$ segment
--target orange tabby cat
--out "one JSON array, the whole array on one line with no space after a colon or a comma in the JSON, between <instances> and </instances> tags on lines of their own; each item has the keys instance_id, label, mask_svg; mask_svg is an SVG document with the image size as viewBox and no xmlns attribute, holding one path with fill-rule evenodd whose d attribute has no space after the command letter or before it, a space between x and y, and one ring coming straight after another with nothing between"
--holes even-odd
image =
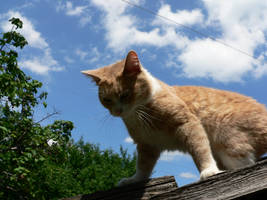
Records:
<instances>
[{"instance_id":1,"label":"orange tabby cat","mask_svg":"<svg viewBox=\"0 0 267 200\"><path fill-rule=\"evenodd\" d=\"M89 70L81 72L94 79L99 88L99 98L104 107L108 109L113 116L121 117L125 124L131 137L137 145L137 150L138 154L136 174L129 178L125 178L120 181L118 185L124 185L146 179L150 176L154 166L162 151L167 150L178 150L190 153L200 173L200 178L202 179L220 172L219 170L239 168L253 163L262 155L267 151L267 112L264 106L258 103L253 99L236 93L208 88L192 86L170 86L153 77L141 64L135 51L130 51L125 59L112 65L93 70Z\"/></svg>"}]
</instances>

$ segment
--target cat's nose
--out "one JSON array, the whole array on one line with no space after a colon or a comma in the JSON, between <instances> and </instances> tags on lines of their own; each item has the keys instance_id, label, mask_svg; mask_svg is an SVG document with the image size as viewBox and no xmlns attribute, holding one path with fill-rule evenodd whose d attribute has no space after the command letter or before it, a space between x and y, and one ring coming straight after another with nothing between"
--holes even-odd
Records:
<instances>
[{"instance_id":1,"label":"cat's nose","mask_svg":"<svg viewBox=\"0 0 267 200\"><path fill-rule=\"evenodd\" d=\"M123 109L121 108L116 108L113 110L113 114L116 116L120 116L123 111Z\"/></svg>"}]
</instances>

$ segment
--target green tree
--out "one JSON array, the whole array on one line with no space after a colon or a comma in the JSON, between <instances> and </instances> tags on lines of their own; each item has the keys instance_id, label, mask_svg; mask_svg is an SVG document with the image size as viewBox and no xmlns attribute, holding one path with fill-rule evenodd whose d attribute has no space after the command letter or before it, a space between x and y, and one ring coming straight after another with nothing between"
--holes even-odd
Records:
<instances>
[{"instance_id":1,"label":"green tree","mask_svg":"<svg viewBox=\"0 0 267 200\"><path fill-rule=\"evenodd\" d=\"M22 49L27 43L26 39L16 30L22 28L23 24L18 18L13 18L9 21L13 24L13 29L9 32L1 34L0 43L0 199L54 199L71 196L83 193L90 193L99 190L104 190L113 187L121 177L133 175L135 168L135 157L129 156L125 150L121 149L120 155L109 150L101 151L97 145L89 144L85 144L81 139L77 144L70 140L73 123L69 121L57 120L53 124L41 127L40 122L35 122L33 118L33 113L34 109L38 104L42 103L45 109L47 105L45 101L47 93L38 91L42 87L42 83L29 77L19 68L17 60L19 54L14 50L18 48ZM48 145L48 141L52 139L57 142L53 146Z\"/></svg>"},{"instance_id":2,"label":"green tree","mask_svg":"<svg viewBox=\"0 0 267 200\"><path fill-rule=\"evenodd\" d=\"M58 149L50 149L53 157L45 162L45 166L40 173L40 174L44 175L44 182L43 186L45 187L47 192L45 195L46 199L60 198L74 196L80 194L89 194L101 190L106 190L115 186L121 178L130 176L135 173L136 156L130 156L126 151L121 148L120 153L116 153L111 150L100 150L99 145L84 143L82 139L76 143L70 142L66 149L63 151L58 151Z\"/></svg>"},{"instance_id":3,"label":"green tree","mask_svg":"<svg viewBox=\"0 0 267 200\"><path fill-rule=\"evenodd\" d=\"M18 47L22 49L27 43L24 37L15 30L22 28L22 23L18 18L13 18L9 21L14 25L11 31L3 34L0 40L0 96L1 103L0 134L0 197L3 196L8 199L20 199L35 198L39 191L38 185L39 180L34 178L35 172L39 170L42 165L47 158L46 150L48 147L47 140L52 139L57 140L60 144L65 144L69 139L73 126L72 122L66 121L55 121L51 126L42 127L39 123L35 123L33 119L33 110L36 105L42 102L45 107L46 105L45 101L47 94L46 92L38 93L38 89L42 87L42 83L26 75L18 66L17 58L18 54L14 49Z\"/></svg>"}]
</instances>

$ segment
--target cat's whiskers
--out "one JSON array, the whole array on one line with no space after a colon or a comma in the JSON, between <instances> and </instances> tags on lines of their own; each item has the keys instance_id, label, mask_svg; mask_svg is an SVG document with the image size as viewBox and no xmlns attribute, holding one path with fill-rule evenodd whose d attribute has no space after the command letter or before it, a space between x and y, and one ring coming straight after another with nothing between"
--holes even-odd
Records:
<instances>
[{"instance_id":1,"label":"cat's whiskers","mask_svg":"<svg viewBox=\"0 0 267 200\"><path fill-rule=\"evenodd\" d=\"M146 133L150 134L150 126L148 122L145 120L147 120L145 116L139 111L141 110L135 110L135 112L137 116L137 118L140 123L143 127Z\"/></svg>"},{"instance_id":2,"label":"cat's whiskers","mask_svg":"<svg viewBox=\"0 0 267 200\"><path fill-rule=\"evenodd\" d=\"M139 114L139 115L142 119L143 123L146 123L144 124L146 127L146 132L149 134L151 134L151 129L156 130L157 128L154 123L153 121L153 117L155 120L156 118L151 115L144 110L142 110L139 106L139 110L138 108L137 111Z\"/></svg>"},{"instance_id":3,"label":"cat's whiskers","mask_svg":"<svg viewBox=\"0 0 267 200\"><path fill-rule=\"evenodd\" d=\"M140 109L138 110L145 119L148 124L150 128L155 129L155 127L151 118L151 115L150 115L144 111Z\"/></svg>"},{"instance_id":4,"label":"cat's whiskers","mask_svg":"<svg viewBox=\"0 0 267 200\"><path fill-rule=\"evenodd\" d=\"M150 109L143 105L139 105L137 109L140 110L141 110L147 114L145 115L147 115L151 118L149 119L154 119L154 120L163 122L163 120L155 116L156 114L157 116L157 113L151 109Z\"/></svg>"}]
</instances>

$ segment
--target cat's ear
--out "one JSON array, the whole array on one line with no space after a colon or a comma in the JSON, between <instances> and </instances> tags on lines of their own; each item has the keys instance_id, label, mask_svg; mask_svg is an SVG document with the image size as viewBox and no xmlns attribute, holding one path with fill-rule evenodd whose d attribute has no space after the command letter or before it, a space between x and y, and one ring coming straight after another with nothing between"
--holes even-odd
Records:
<instances>
[{"instance_id":1,"label":"cat's ear","mask_svg":"<svg viewBox=\"0 0 267 200\"><path fill-rule=\"evenodd\" d=\"M80 72L87 76L91 78L92 78L93 81L98 85L101 80L101 73L99 69L94 69L96 70L88 70L82 71Z\"/></svg>"},{"instance_id":2,"label":"cat's ear","mask_svg":"<svg viewBox=\"0 0 267 200\"><path fill-rule=\"evenodd\" d=\"M135 51L131 50L128 54L125 61L125 67L124 65L123 75L129 77L133 77L137 75L141 72L141 67L140 62L138 58L137 53Z\"/></svg>"}]
</instances>

